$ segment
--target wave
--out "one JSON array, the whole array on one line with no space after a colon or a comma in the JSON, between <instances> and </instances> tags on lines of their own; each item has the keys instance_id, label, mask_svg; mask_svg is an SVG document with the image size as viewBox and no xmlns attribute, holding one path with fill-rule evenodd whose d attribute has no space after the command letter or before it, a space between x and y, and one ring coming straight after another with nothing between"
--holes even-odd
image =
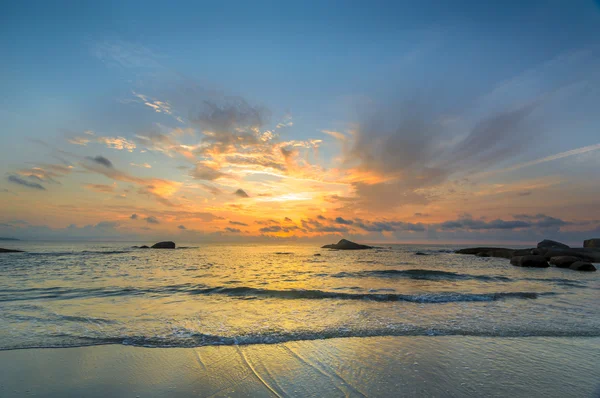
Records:
<instances>
[{"instance_id":1,"label":"wave","mask_svg":"<svg viewBox=\"0 0 600 398\"><path fill-rule=\"evenodd\" d=\"M0 291L0 302L46 299L50 298L60 300L82 298L145 295L155 296L160 295L184 294L193 295L221 295L246 298L306 299L313 300L323 299L346 300L364 300L380 302L407 302L427 304L436 304L458 302L487 302L508 299L535 299L542 295L550 295L555 293L517 292L478 293L428 293L411 295L390 293L384 294L372 293L350 293L300 289L284 290L267 289L241 286L237 287L208 287L201 285L184 284L152 288L62 288L58 287L50 288L8 289Z\"/></svg>"},{"instance_id":2,"label":"wave","mask_svg":"<svg viewBox=\"0 0 600 398\"><path fill-rule=\"evenodd\" d=\"M330 276L338 278L349 277L371 277L400 278L405 278L423 280L470 280L493 281L511 281L509 277L482 275L462 274L453 272L434 270L417 269L403 270L395 270L375 270L352 272L341 272Z\"/></svg>"},{"instance_id":3,"label":"wave","mask_svg":"<svg viewBox=\"0 0 600 398\"><path fill-rule=\"evenodd\" d=\"M399 337L434 337L453 336L521 338L536 337L577 337L596 338L600 337L600 331L596 329L582 330L540 329L524 330L514 329L502 330L492 329L488 330L440 328L394 328L386 327L371 329L351 329L343 328L314 331L252 333L233 336L225 336L185 331L178 331L169 336L152 336L126 335L97 337L62 334L56 334L49 336L57 339L55 343L38 344L32 343L18 343L11 345L0 345L0 351L37 348L61 348L106 345L123 345L141 347L164 348L189 348L207 346L231 346L242 345L275 344L298 341L322 340L340 338Z\"/></svg>"}]
</instances>

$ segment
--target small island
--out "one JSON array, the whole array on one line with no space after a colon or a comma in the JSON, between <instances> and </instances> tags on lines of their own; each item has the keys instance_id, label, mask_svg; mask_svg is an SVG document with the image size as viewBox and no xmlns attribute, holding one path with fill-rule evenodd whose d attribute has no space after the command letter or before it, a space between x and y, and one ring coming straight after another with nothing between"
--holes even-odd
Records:
<instances>
[{"instance_id":1,"label":"small island","mask_svg":"<svg viewBox=\"0 0 600 398\"><path fill-rule=\"evenodd\" d=\"M373 247L352 242L345 239L341 239L337 244L331 244L322 246L322 248L338 250L360 250L373 249Z\"/></svg>"}]
</instances>

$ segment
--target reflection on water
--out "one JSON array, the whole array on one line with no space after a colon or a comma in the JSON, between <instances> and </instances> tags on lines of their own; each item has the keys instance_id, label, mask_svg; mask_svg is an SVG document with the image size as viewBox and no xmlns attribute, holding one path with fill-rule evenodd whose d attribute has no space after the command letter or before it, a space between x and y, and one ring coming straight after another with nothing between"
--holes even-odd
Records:
<instances>
[{"instance_id":1,"label":"reflection on water","mask_svg":"<svg viewBox=\"0 0 600 398\"><path fill-rule=\"evenodd\" d=\"M595 303L600 287L599 273L582 273L561 269L526 269L510 266L506 260L457 255L448 252L448 247L394 245L377 250L348 252L323 250L311 245L237 245L213 244L174 250L140 250L123 243L53 244L21 243L29 253L4 255L0 259L0 348L54 347L117 343L157 346L187 346L264 343L337 337L403 335L540 336L600 336L600 311ZM416 251L428 254L415 256Z\"/></svg>"}]
</instances>

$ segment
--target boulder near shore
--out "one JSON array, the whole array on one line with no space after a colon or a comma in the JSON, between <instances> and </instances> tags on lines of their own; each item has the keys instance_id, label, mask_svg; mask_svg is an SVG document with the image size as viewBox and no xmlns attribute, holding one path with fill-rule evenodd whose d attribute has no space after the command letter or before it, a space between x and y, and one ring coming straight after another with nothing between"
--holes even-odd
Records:
<instances>
[{"instance_id":1,"label":"boulder near shore","mask_svg":"<svg viewBox=\"0 0 600 398\"><path fill-rule=\"evenodd\" d=\"M352 242L345 239L342 239L336 244L325 245L321 247L323 248L339 250L359 250L372 249L373 247Z\"/></svg>"},{"instance_id":2,"label":"boulder near shore","mask_svg":"<svg viewBox=\"0 0 600 398\"><path fill-rule=\"evenodd\" d=\"M593 239L589 239L584 241L583 246L585 248L596 248L600 249L600 238L597 238Z\"/></svg>"},{"instance_id":3,"label":"boulder near shore","mask_svg":"<svg viewBox=\"0 0 600 398\"><path fill-rule=\"evenodd\" d=\"M475 255L479 257L494 257L510 259L510 263L515 266L526 267L545 268L552 265L558 268L566 268L579 271L596 271L596 267L591 263L600 262L600 239L590 239L584 241L584 247L571 247L563 243L551 240L544 240L538 243L535 248L520 249L516 249L496 247L479 247L459 249L454 253L461 254Z\"/></svg>"},{"instance_id":4,"label":"boulder near shore","mask_svg":"<svg viewBox=\"0 0 600 398\"><path fill-rule=\"evenodd\" d=\"M151 246L152 249L174 249L176 248L176 244L174 242L170 241L162 241L164 242L159 242Z\"/></svg>"}]
</instances>

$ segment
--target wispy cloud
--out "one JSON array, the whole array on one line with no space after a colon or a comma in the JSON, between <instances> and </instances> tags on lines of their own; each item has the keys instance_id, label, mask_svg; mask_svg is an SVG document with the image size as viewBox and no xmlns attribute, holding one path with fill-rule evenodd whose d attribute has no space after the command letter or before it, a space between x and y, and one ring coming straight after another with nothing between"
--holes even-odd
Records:
<instances>
[{"instance_id":1,"label":"wispy cloud","mask_svg":"<svg viewBox=\"0 0 600 398\"><path fill-rule=\"evenodd\" d=\"M16 175L9 175L8 177L8 181L12 183L39 190L46 190L46 188L40 184L35 182L28 181Z\"/></svg>"},{"instance_id":2,"label":"wispy cloud","mask_svg":"<svg viewBox=\"0 0 600 398\"><path fill-rule=\"evenodd\" d=\"M477 174L478 177L484 176L488 176L492 174L502 173L515 171L519 169L536 165L561 159L572 156L575 156L587 153L593 151L600 150L600 143L578 148L537 159L531 161L519 163L509 167L501 169Z\"/></svg>"}]
</instances>

